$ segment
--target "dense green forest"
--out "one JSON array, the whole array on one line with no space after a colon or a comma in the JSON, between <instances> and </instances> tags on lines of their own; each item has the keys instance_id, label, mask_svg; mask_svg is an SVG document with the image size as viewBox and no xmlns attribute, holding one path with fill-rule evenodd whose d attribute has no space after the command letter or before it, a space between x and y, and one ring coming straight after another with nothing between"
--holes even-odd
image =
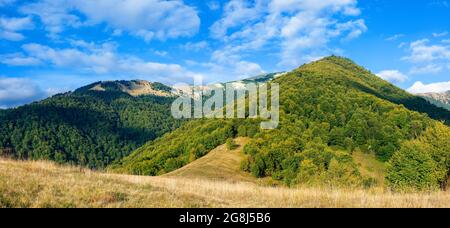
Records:
<instances>
[{"instance_id":1,"label":"dense green forest","mask_svg":"<svg viewBox=\"0 0 450 228\"><path fill-rule=\"evenodd\" d=\"M351 155L353 151L360 150L366 153L375 153L378 159L393 165L400 165L391 160L394 154L407 150L408 141L424 137L423 144L437 144L440 151L431 155L424 155L430 150L423 150L423 156L429 156L431 163L442 164L440 174L436 174L434 168L425 168L427 174L440 176L432 183L428 183L426 187L437 187L444 184L448 177L450 154L450 148L448 144L450 132L447 127L423 114L406 109L403 105L394 104L406 100L410 108L418 110L429 105L380 79L346 59L331 57L318 62L306 65L291 73L274 81L281 85L282 122L279 129L259 134L245 149L249 157L248 165L243 168L260 177L270 176L287 184L310 183L330 183L334 185L352 185L369 184L373 181L361 179ZM410 178L399 174L396 178L387 178L394 187L420 186L415 183L410 183ZM450 116L448 111L434 107L429 109L431 115L437 117L446 122ZM432 137L437 129L441 129L440 137ZM390 172L403 172L402 168L396 171L391 167ZM423 182L418 174L416 181ZM415 105L412 100L420 101Z\"/></svg>"},{"instance_id":2,"label":"dense green forest","mask_svg":"<svg viewBox=\"0 0 450 228\"><path fill-rule=\"evenodd\" d=\"M161 175L175 170L184 166L197 159L202 157L215 148L220 145L225 144L228 140L237 136L243 136L254 137L260 130L258 120L247 120L201 119L187 122L181 127L173 132L157 140L148 143L134 152L134 153L120 161L111 165L110 169L122 173L129 173L139 175Z\"/></svg>"},{"instance_id":3,"label":"dense green forest","mask_svg":"<svg viewBox=\"0 0 450 228\"><path fill-rule=\"evenodd\" d=\"M81 88L74 92L58 95L42 101L14 109L2 111L0 115L0 153L6 156L21 159L48 159L63 163L69 163L99 169L103 168L112 162L125 156L143 144L175 129L180 125L180 121L172 118L170 112L170 106L174 98L149 95L134 97L122 91L120 87L124 82L108 82L102 84L104 91L95 91L90 89L98 83ZM167 90L165 86L158 83L156 88Z\"/></svg>"},{"instance_id":4,"label":"dense green forest","mask_svg":"<svg viewBox=\"0 0 450 228\"><path fill-rule=\"evenodd\" d=\"M281 125L277 130L261 131L257 120L198 120L189 122L177 130L136 150L132 155L113 165L111 169L120 172L145 175L160 175L179 168L204 155L217 146L226 143L227 139L238 136L246 136L253 138L244 150L249 158L242 163L242 169L251 173L257 177L269 177L289 185L372 186L376 180L362 177L352 156L353 151L361 151L374 154L389 167L385 177L390 187L397 189L436 189L446 184L450 171L450 129L436 119L449 124L450 112L432 105L423 99L411 95L382 80L351 61L340 57L330 57L304 66L272 81L281 85Z\"/></svg>"}]
</instances>

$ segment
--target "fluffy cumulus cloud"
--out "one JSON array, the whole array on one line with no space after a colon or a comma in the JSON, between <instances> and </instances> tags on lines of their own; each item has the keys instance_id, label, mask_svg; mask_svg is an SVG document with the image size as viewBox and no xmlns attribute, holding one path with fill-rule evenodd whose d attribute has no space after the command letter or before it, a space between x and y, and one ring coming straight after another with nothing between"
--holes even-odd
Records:
<instances>
[{"instance_id":1,"label":"fluffy cumulus cloud","mask_svg":"<svg viewBox=\"0 0 450 228\"><path fill-rule=\"evenodd\" d=\"M383 79L393 83L401 83L405 82L408 78L408 77L399 71L397 70L385 70L375 74L378 76Z\"/></svg>"},{"instance_id":2,"label":"fluffy cumulus cloud","mask_svg":"<svg viewBox=\"0 0 450 228\"><path fill-rule=\"evenodd\" d=\"M47 92L43 91L35 84L31 80L27 79L19 78L10 78L0 77L0 108L4 108L13 107L36 100L41 99L47 96Z\"/></svg>"},{"instance_id":3,"label":"fluffy cumulus cloud","mask_svg":"<svg viewBox=\"0 0 450 228\"><path fill-rule=\"evenodd\" d=\"M6 17L0 17L0 39L3 39L11 41L20 41L26 38L25 37L24 35L20 33L20 31L29 30L34 28L34 24L31 18L29 17L10 18Z\"/></svg>"},{"instance_id":4,"label":"fluffy cumulus cloud","mask_svg":"<svg viewBox=\"0 0 450 228\"><path fill-rule=\"evenodd\" d=\"M334 40L348 41L358 37L368 30L363 19L356 18L360 13L356 0L325 0L321 1L311 0L231 0L224 7L223 17L211 26L211 36L225 41L226 45L221 52L229 54L231 57L240 56L244 53L268 47L278 49L281 61L279 65L285 67L295 67L305 62L330 53L329 43Z\"/></svg>"},{"instance_id":5,"label":"fluffy cumulus cloud","mask_svg":"<svg viewBox=\"0 0 450 228\"><path fill-rule=\"evenodd\" d=\"M410 43L408 49L409 54L402 59L410 62L414 65L411 70L411 74L435 74L440 72L450 66L450 48L447 44L443 43L432 44L429 39L424 39L416 41Z\"/></svg>"},{"instance_id":6,"label":"fluffy cumulus cloud","mask_svg":"<svg viewBox=\"0 0 450 228\"><path fill-rule=\"evenodd\" d=\"M448 82L441 82L437 83L425 84L419 81L420 82L416 82L413 86L408 89L408 91L414 94L427 93L434 92L436 93L450 91L450 81Z\"/></svg>"},{"instance_id":7,"label":"fluffy cumulus cloud","mask_svg":"<svg viewBox=\"0 0 450 228\"><path fill-rule=\"evenodd\" d=\"M187 5L182 1L170 0L98 0L94 1L88 0L40 0L40 1L23 6L21 10L23 13L38 16L51 36L56 36L60 33L65 30L67 26L74 28L82 26L89 26L101 24L106 24L116 36L124 31L149 41L156 39L162 40L186 36L191 36L197 33L200 25L200 21L196 9Z\"/></svg>"}]
</instances>

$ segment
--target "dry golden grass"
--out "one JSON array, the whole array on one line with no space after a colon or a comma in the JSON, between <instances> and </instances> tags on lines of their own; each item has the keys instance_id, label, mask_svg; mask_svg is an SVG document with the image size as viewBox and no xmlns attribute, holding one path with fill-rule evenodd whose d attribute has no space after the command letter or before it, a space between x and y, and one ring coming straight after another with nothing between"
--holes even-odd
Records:
<instances>
[{"instance_id":1,"label":"dry golden grass","mask_svg":"<svg viewBox=\"0 0 450 228\"><path fill-rule=\"evenodd\" d=\"M243 150L244 145L249 142L250 139L246 138L236 138L234 141L237 147L233 150L229 150L226 145L223 145L210 152L205 156L189 164L182 168L167 174L163 177L176 177L216 180L221 180L231 182L257 182L258 180L248 173L244 172L240 170L240 165L245 157Z\"/></svg>"},{"instance_id":2,"label":"dry golden grass","mask_svg":"<svg viewBox=\"0 0 450 228\"><path fill-rule=\"evenodd\" d=\"M355 162L357 163L359 171L360 171L362 176L367 178L369 177L375 179L377 182L377 187L381 187L385 186L385 179L386 167L384 163L378 160L374 154L364 153L360 151L355 151L352 156Z\"/></svg>"},{"instance_id":3,"label":"dry golden grass","mask_svg":"<svg viewBox=\"0 0 450 228\"><path fill-rule=\"evenodd\" d=\"M302 188L296 189L263 187L252 183L232 183L225 181L214 181L203 179L194 179L182 177L145 177L121 175L98 173L77 168L59 166L49 162L20 162L8 160L0 160L0 207L412 207L416 208L445 207L450 207L450 192L399 194L377 191Z\"/></svg>"}]
</instances>

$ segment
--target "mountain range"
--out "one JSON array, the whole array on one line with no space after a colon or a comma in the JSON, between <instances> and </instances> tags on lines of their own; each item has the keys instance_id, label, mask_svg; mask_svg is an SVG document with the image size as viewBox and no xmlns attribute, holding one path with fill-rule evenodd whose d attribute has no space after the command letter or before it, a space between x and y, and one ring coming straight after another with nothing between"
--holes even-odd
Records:
<instances>
[{"instance_id":1,"label":"mountain range","mask_svg":"<svg viewBox=\"0 0 450 228\"><path fill-rule=\"evenodd\" d=\"M130 81L113 81L97 82L81 88L76 90L75 93L82 94L90 91L105 92L127 93L131 96L137 97L142 96L172 97L176 96L172 88L163 84L159 83L154 83L143 80L134 80Z\"/></svg>"},{"instance_id":2,"label":"mountain range","mask_svg":"<svg viewBox=\"0 0 450 228\"><path fill-rule=\"evenodd\" d=\"M5 156L21 159L46 159L64 163L86 166L90 168L100 169L104 168L112 162L127 155L148 141L153 140L179 127L181 121L172 118L170 111L171 104L175 97L171 92L171 88L159 83L151 83L137 80L130 81L98 82L67 93L56 95L50 98L14 109L0 111L0 152Z\"/></svg>"},{"instance_id":3,"label":"mountain range","mask_svg":"<svg viewBox=\"0 0 450 228\"><path fill-rule=\"evenodd\" d=\"M430 102L431 103L439 107L446 108L444 109L450 110L450 91L446 91L448 92L438 93L430 93L418 94L418 96L420 96L424 98Z\"/></svg>"},{"instance_id":4,"label":"mountain range","mask_svg":"<svg viewBox=\"0 0 450 228\"><path fill-rule=\"evenodd\" d=\"M386 164L387 169L380 174L386 179L387 185L393 188L429 189L446 186L450 171L450 146L448 140L450 136L450 111L437 107L421 97L414 96L383 80L346 58L332 56L303 66L291 72L268 74L232 83L265 82L280 84L281 120L279 128L274 130L261 130L257 119L213 119L177 120L171 117L170 106L178 94L177 90L166 85L139 80L98 82L64 94L60 94L39 102L0 112L0 151L3 156L21 159L44 159L84 166L95 169L107 169L112 172L142 175L161 175L173 172L201 158L229 140L238 137L247 139L243 150L246 154L241 162L241 170L259 178L269 178L278 184L289 185L370 186L384 185L370 172L359 167L355 153L374 154L374 161ZM420 167L411 171L411 167Z\"/></svg>"}]
</instances>

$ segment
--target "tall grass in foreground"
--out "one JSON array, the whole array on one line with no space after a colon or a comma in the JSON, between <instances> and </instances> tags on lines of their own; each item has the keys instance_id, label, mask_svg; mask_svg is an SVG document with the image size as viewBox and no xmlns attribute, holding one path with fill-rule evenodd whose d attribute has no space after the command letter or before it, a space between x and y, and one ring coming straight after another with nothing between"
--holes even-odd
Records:
<instances>
[{"instance_id":1,"label":"tall grass in foreground","mask_svg":"<svg viewBox=\"0 0 450 228\"><path fill-rule=\"evenodd\" d=\"M358 190L306 188L292 189L281 187L265 187L249 183L231 183L219 181L170 177L146 177L119 175L98 173L78 168L60 166L47 162L21 162L6 160L0 160L0 207L416 207L450 207L450 192L416 193L401 194L381 191L380 189L370 191Z\"/></svg>"}]
</instances>

